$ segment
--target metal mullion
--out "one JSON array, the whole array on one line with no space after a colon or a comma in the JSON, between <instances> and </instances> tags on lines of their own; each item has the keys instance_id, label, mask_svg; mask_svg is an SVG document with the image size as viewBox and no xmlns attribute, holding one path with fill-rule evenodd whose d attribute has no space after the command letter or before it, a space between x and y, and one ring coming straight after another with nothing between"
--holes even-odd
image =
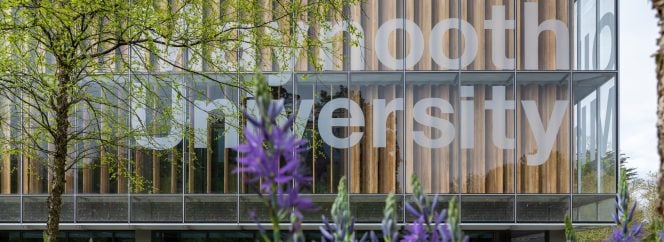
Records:
<instances>
[{"instance_id":1,"label":"metal mullion","mask_svg":"<svg viewBox=\"0 0 664 242\"><path fill-rule=\"evenodd\" d=\"M460 143L456 142L458 144L456 148L457 154L457 160L455 161L457 164L457 194L459 222L464 221L461 219L463 216L461 207L462 205L461 192L462 194L462 180L461 167L462 163L461 161L462 157L461 152L462 151ZM461 39L462 34L460 31L457 35L457 45L458 65L457 74L456 79L457 83L456 91L457 89L457 105L461 105L461 79L462 71L461 73L462 65L461 45L462 37ZM461 23L462 13L462 0L457 2L457 16L456 16L459 21L457 21L457 29L460 30L462 29ZM460 127L460 118L463 114L461 109L459 107L459 115L455 115L457 125L455 125L455 130Z\"/></svg>"},{"instance_id":2,"label":"metal mullion","mask_svg":"<svg viewBox=\"0 0 664 242\"><path fill-rule=\"evenodd\" d=\"M402 103L403 106L402 117L403 122L400 124L403 135L402 136L402 142L401 142L404 146L404 152L406 147L407 133L406 128L407 116L405 100L406 96L406 61L405 57L406 41L406 31L407 33L406 24L407 15L406 2L408 0L404 0L402 3L402 20L404 29L403 30L401 38L402 38L402 58L404 58L402 69L402 81L401 79L402 87L402 100L404 100ZM403 206L402 211L402 220L405 225L407 223L406 218L406 212L405 205L407 202L407 185L401 189L402 202ZM404 171L402 175L402 181L407 182L408 180L406 173L407 166L404 166ZM394 133L398 138L397 132ZM397 96L395 92L395 98L397 98L398 94ZM398 115L395 111L395 117ZM395 127L399 127L395 125ZM399 159L399 157L396 158Z\"/></svg>"},{"instance_id":3,"label":"metal mullion","mask_svg":"<svg viewBox=\"0 0 664 242\"><path fill-rule=\"evenodd\" d=\"M574 220L573 217L574 184L574 169L575 161L574 163L575 153L574 147L576 136L575 138L574 119L574 69L573 65L570 65L569 72L570 72L569 77L568 100L570 100L568 107L570 114L568 118L569 125L568 129L569 137L568 146L569 152L568 159L569 165L568 169L569 175L568 179L569 185L569 208L568 215L573 225ZM577 34L577 46L574 47L578 49L580 45L580 39L578 36L579 32L574 23L578 23L580 16L580 8L576 9L574 7L574 0L569 0L567 3L571 5L567 8L572 10L568 14L568 32L571 37L576 29ZM570 63L579 64L574 62L574 48L569 48L569 53ZM574 42L574 38L570 38L570 47ZM576 11L578 19L574 19L574 14Z\"/></svg>"},{"instance_id":4,"label":"metal mullion","mask_svg":"<svg viewBox=\"0 0 664 242\"><path fill-rule=\"evenodd\" d=\"M514 199L513 220L516 224L517 202L516 204L517 198L517 169L518 145L518 128L517 124L518 100L517 75L518 63L517 58L519 58L518 51L519 53L518 38L518 33L520 29L517 29L517 26L521 26L518 23L519 19L520 21L517 5L520 4L520 0L513 0L514 27L513 36L514 39L513 44L513 48L514 52L513 54L515 59L513 69L513 91L514 107L513 116L514 124L513 122L514 146L514 152L512 164L513 166L513 178L513 195Z\"/></svg>"}]
</instances>

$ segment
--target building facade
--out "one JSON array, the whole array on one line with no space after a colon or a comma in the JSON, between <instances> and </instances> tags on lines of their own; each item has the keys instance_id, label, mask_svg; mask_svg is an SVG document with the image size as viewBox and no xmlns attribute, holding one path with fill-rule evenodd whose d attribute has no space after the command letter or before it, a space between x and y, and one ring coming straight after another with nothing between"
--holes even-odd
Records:
<instances>
[{"instance_id":1,"label":"building facade","mask_svg":"<svg viewBox=\"0 0 664 242\"><path fill-rule=\"evenodd\" d=\"M501 241L559 236L566 214L578 225L611 224L618 177L618 8L615 0L395 0L370 0L344 10L352 21L332 24L332 31L317 33L332 40L325 51L295 53L287 68L271 63L265 52L246 49L219 58L234 58L228 68L236 71L209 74L229 84L254 75L244 70L261 69L273 89L274 98L283 99L289 113L296 113L296 133L315 145L302 155L313 181L304 191L321 209L305 215L308 229L317 230L322 213L328 215L340 177L347 176L351 207L360 229L378 229L386 194L398 194L400 222L411 221L403 206L412 191L408 177L418 175L426 192L448 200L455 196L460 202L462 227L478 241ZM62 217L63 235L71 241L87 241L88 237L114 238L118 241L225 241L229 238L252 239L254 218L246 215L253 210L262 221L261 204L250 185L245 184L243 174L233 174L237 153L231 149L241 141L242 120L231 115L240 107L251 108L255 103L243 90L200 80L194 83L195 102L180 102L175 91L161 90L156 105L179 106L181 121L190 125L193 135L172 128L159 137L132 139L124 150L105 151L129 159L122 167L107 167L103 151L79 164L68 174ZM2 162L0 181L0 241L26 241L39 238L47 215L46 207L48 172L38 161L15 154ZM118 74L119 78L142 78L186 82L197 77L166 70L162 72L138 71ZM307 63L307 55L320 55L322 72ZM126 169L136 177L116 176L113 170ZM158 116L143 112L146 122ZM173 55L178 56L187 51L179 49ZM132 109L146 109L139 103Z\"/></svg>"}]
</instances>

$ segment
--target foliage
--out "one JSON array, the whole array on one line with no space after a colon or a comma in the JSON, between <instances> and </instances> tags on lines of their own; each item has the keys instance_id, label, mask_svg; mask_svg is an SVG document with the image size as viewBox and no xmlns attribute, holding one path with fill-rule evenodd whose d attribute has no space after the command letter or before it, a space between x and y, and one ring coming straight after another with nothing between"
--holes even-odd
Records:
<instances>
[{"instance_id":1,"label":"foliage","mask_svg":"<svg viewBox=\"0 0 664 242\"><path fill-rule=\"evenodd\" d=\"M321 241L346 242L352 242L356 241L354 227L354 223L355 221L351 214L350 207L346 185L346 180L345 176L340 179L338 187L338 192L332 207L331 212L332 224L323 214L323 226L319 227L322 234ZM362 237L361 241L366 240L367 233Z\"/></svg>"},{"instance_id":2,"label":"foliage","mask_svg":"<svg viewBox=\"0 0 664 242\"><path fill-rule=\"evenodd\" d=\"M567 216L566 214L564 222L565 224L565 236L567 241L569 242L573 242L577 241L576 233L573 226L570 218L568 214Z\"/></svg>"},{"instance_id":3,"label":"foliage","mask_svg":"<svg viewBox=\"0 0 664 242\"><path fill-rule=\"evenodd\" d=\"M402 241L412 242L419 241L451 241L455 242L462 241L468 241L469 237L463 237L459 227L458 206L456 200L452 199L449 203L448 210L438 210L438 196L436 195L432 202L424 193L418 177L414 174L411 178L411 182L414 194L410 203L406 203L406 210L417 219L406 226L406 231ZM449 217L447 217L447 211L450 211Z\"/></svg>"},{"instance_id":4,"label":"foliage","mask_svg":"<svg viewBox=\"0 0 664 242\"><path fill-rule=\"evenodd\" d=\"M83 161L95 156L103 150L109 156L101 158L122 185L127 178L133 182L130 189L145 190L146 183L129 172L128 151L139 137L147 138L146 146L153 146L157 143L150 137L163 136L171 131L177 136L192 134L189 124L182 120L184 107L165 108L153 106L160 90L171 90L177 103L194 103L189 87L194 83L183 83L178 80L194 76L191 80L204 80L250 92L252 84L224 81L207 73L230 73L245 69L252 70L268 58L278 64L277 71L290 71L297 50L311 50L324 51L326 40L310 35L309 25L321 31L330 28L330 23L344 19L343 8L357 1L350 0L302 1L284 1L236 0L223 1L187 0L41 0L0 0L0 86L1 126L21 131L21 136L3 137L0 141L4 155L21 154L47 166L52 176L49 187L47 234L50 241L56 241L66 173ZM135 105L145 106L141 111L149 111L161 119L150 123L142 119ZM12 106L20 107L21 122L10 123ZM307 62L318 68L318 55L306 55Z\"/></svg>"},{"instance_id":5,"label":"foliage","mask_svg":"<svg viewBox=\"0 0 664 242\"><path fill-rule=\"evenodd\" d=\"M394 193L390 193L386 199L384 208L383 213L383 218L381 224L381 228L383 236L383 240L387 242L396 242L398 238L397 211L396 201Z\"/></svg>"},{"instance_id":6,"label":"foliage","mask_svg":"<svg viewBox=\"0 0 664 242\"><path fill-rule=\"evenodd\" d=\"M245 115L253 127L249 126L244 131L246 142L236 148L242 155L238 161L239 167L233 172L249 174L251 178L247 182L260 183L259 194L267 196L263 200L268 209L272 224L272 230L273 234L271 239L266 235L265 231L261 230L263 241L281 241L279 222L290 217L291 229L287 241L303 241L301 226L301 221L303 217L302 211L312 208L312 204L310 200L300 197L299 192L300 186L308 183L311 178L300 168L301 163L299 153L306 150L304 141L296 137L291 131L294 117L289 118L283 125L277 124L277 118L283 109L283 102L276 102L272 100L268 83L259 77L256 95L259 113L259 117L252 117L249 113Z\"/></svg>"},{"instance_id":7,"label":"foliage","mask_svg":"<svg viewBox=\"0 0 664 242\"><path fill-rule=\"evenodd\" d=\"M634 214L637 205L634 203L629 209L628 205L630 201L629 190L625 168L620 170L621 174L618 185L618 193L616 199L616 204L617 210L614 216L614 222L616 223L610 238L610 241L640 241L644 234L643 233L642 228L643 224L639 222L635 222L635 224L630 224L633 222Z\"/></svg>"}]
</instances>

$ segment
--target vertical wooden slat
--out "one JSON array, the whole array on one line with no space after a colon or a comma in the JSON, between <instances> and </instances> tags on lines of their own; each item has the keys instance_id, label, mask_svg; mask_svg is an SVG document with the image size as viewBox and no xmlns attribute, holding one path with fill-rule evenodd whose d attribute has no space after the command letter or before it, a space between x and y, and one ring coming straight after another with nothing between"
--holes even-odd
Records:
<instances>
[{"instance_id":1,"label":"vertical wooden slat","mask_svg":"<svg viewBox=\"0 0 664 242\"><path fill-rule=\"evenodd\" d=\"M487 40L489 35L485 35L484 22L486 18L485 11L485 0L469 0L465 1L462 1L462 19L466 19L474 28L479 43L477 43L477 54L474 60L467 68L473 70L484 70L486 66L484 62L491 59L486 57L486 53L490 53L485 51L490 44ZM462 41L461 45L465 44L465 41ZM462 49L465 47L463 45Z\"/></svg>"},{"instance_id":2,"label":"vertical wooden slat","mask_svg":"<svg viewBox=\"0 0 664 242\"><path fill-rule=\"evenodd\" d=\"M358 193L362 192L363 185L361 180L363 175L362 168L361 144L359 142L357 145L353 146L349 149L350 155L350 161L351 165L350 170L351 174L349 178L350 182L350 188L352 193ZM360 90L350 90L350 100L355 102L361 105L361 97ZM351 133L360 131L358 127L350 127L349 129ZM329 94L333 95L333 91ZM346 160L345 158L340 160Z\"/></svg>"},{"instance_id":3,"label":"vertical wooden slat","mask_svg":"<svg viewBox=\"0 0 664 242\"><path fill-rule=\"evenodd\" d=\"M556 142L557 146L558 154L558 175L556 181L558 185L557 193L568 193L570 189L570 152L569 143L572 137L571 137L570 132L569 111L570 107L568 107L568 111L566 111L562 122L559 130L559 134ZM559 86L557 90L557 100L567 100L569 95L568 94L568 84L563 86Z\"/></svg>"},{"instance_id":4,"label":"vertical wooden slat","mask_svg":"<svg viewBox=\"0 0 664 242\"><path fill-rule=\"evenodd\" d=\"M152 193L156 194L160 193L161 183L160 163L159 152L158 150L152 150L151 152L152 168Z\"/></svg>"},{"instance_id":5,"label":"vertical wooden slat","mask_svg":"<svg viewBox=\"0 0 664 242\"><path fill-rule=\"evenodd\" d=\"M425 10L434 12L432 17L434 22L430 24L431 28L427 28L421 27L423 32L425 41L430 41L430 32L433 25L450 18L450 16L456 16L457 8L452 9L455 0L450 1L446 1L427 0L422 2L422 7L419 8L424 10L427 6L431 8ZM442 46L443 54L450 56L452 59L451 41L454 41L456 44L456 40L450 40L453 30L451 30L444 34L443 41L442 43L434 43ZM424 61L428 63L434 63L431 57L429 46L425 44L425 51L422 59L420 63ZM432 64L434 70L443 70L448 68L438 64ZM426 5L428 1L432 1L431 5ZM451 11L455 12L451 15ZM429 58L425 58L426 55Z\"/></svg>"},{"instance_id":6,"label":"vertical wooden slat","mask_svg":"<svg viewBox=\"0 0 664 242\"><path fill-rule=\"evenodd\" d=\"M1 155L0 153L2 165L0 172L1 180L0 179L1 188L0 193L5 194L11 193L11 177L12 171L10 150L11 148L10 144L11 134L11 117L12 105L9 99L3 98L0 108L1 112L0 125L2 129L2 136L4 140L2 146L3 153Z\"/></svg>"},{"instance_id":7,"label":"vertical wooden slat","mask_svg":"<svg viewBox=\"0 0 664 242\"><path fill-rule=\"evenodd\" d=\"M519 192L528 193L538 193L540 185L540 174L538 166L532 166L527 164L527 155L537 153L537 148L536 143L530 126L527 122L526 116L522 108L521 110L519 122L521 122L519 130L522 131L520 146L522 149L519 165L520 166L521 186L522 190ZM539 96L540 90L537 84L522 85L522 100L539 100Z\"/></svg>"},{"instance_id":8,"label":"vertical wooden slat","mask_svg":"<svg viewBox=\"0 0 664 242\"><path fill-rule=\"evenodd\" d=\"M504 150L494 145L492 139L494 122L499 120L493 120L487 117L484 121L484 127L485 127L483 136L485 140L484 145L486 152L486 188L486 193L503 193L503 182L502 175L503 177L504 154ZM491 97L487 97L486 99L493 99L495 93L491 92ZM494 115L490 112L487 112L486 115ZM487 91L490 90L491 86L487 86Z\"/></svg>"},{"instance_id":9,"label":"vertical wooden slat","mask_svg":"<svg viewBox=\"0 0 664 242\"><path fill-rule=\"evenodd\" d=\"M557 192L557 176L558 178L557 169L558 150L553 148L545 164L540 165L541 187L540 191L544 193L553 193ZM557 97L557 86L553 85L547 85L541 90L543 94L540 98L540 104L542 111L542 122L544 123L544 127L548 127Z\"/></svg>"},{"instance_id":10,"label":"vertical wooden slat","mask_svg":"<svg viewBox=\"0 0 664 242\"><path fill-rule=\"evenodd\" d=\"M127 163L127 157L126 146L120 144L118 148L117 149L117 167L116 171L118 172L117 177L117 192L120 193L127 193L127 175L123 173L125 173L127 169L126 167Z\"/></svg>"},{"instance_id":11,"label":"vertical wooden slat","mask_svg":"<svg viewBox=\"0 0 664 242\"><path fill-rule=\"evenodd\" d=\"M503 191L506 193L510 193L514 192L515 170L515 155L517 151L514 149L508 149L503 151L505 155L504 156L505 158L503 163L504 167L503 184ZM512 113L506 111L506 131L507 137L516 137L515 128L515 113L517 112L516 105ZM506 89L506 97L512 97L515 101L515 105L519 102L516 99L516 95L514 92L513 87L508 86ZM516 149L516 144L514 144L514 145Z\"/></svg>"},{"instance_id":12,"label":"vertical wooden slat","mask_svg":"<svg viewBox=\"0 0 664 242\"><path fill-rule=\"evenodd\" d=\"M106 152L105 147L101 146L100 146L99 150L100 170L100 193L104 194L109 193L109 187L110 179L108 166L106 160Z\"/></svg>"},{"instance_id":13,"label":"vertical wooden slat","mask_svg":"<svg viewBox=\"0 0 664 242\"><path fill-rule=\"evenodd\" d=\"M486 165L486 151L485 153L486 142L484 133L486 124L484 104L485 98L485 86L481 85L474 85L474 124L465 124L468 125L473 125L474 144L472 150L471 160L469 160L471 173L470 174L470 187L469 191L472 193L485 193L485 181L486 173L485 169ZM475 65L481 65L480 63Z\"/></svg>"},{"instance_id":14,"label":"vertical wooden slat","mask_svg":"<svg viewBox=\"0 0 664 242\"><path fill-rule=\"evenodd\" d=\"M367 51L365 51L365 70L379 70L379 62L376 55L375 40L376 35L375 34L379 26L379 3L382 1L376 0L368 0L362 2L362 7L363 11L361 21L362 26L364 30L365 34L364 38L365 42L365 47ZM386 12L389 10L385 9L384 11Z\"/></svg>"},{"instance_id":15,"label":"vertical wooden slat","mask_svg":"<svg viewBox=\"0 0 664 242\"><path fill-rule=\"evenodd\" d=\"M422 32L425 42L429 40L431 34L432 24L438 23L433 21L432 11L436 11L433 7L435 0L410 1L406 0L407 7L406 5L407 16L414 16L415 23L419 26ZM431 70L432 66L431 67L432 60L430 52L428 45L423 46L424 50L422 57L419 61L415 66L415 70ZM407 43L406 48L410 47L412 43L410 38L406 34ZM439 4L445 6L440 6L443 10L447 10L447 4ZM412 50L406 49L406 53L403 54L406 55ZM443 2L442 0L437 2ZM442 43L436 43L439 44L444 44Z\"/></svg>"},{"instance_id":16,"label":"vertical wooden slat","mask_svg":"<svg viewBox=\"0 0 664 242\"><path fill-rule=\"evenodd\" d=\"M416 159L418 167L417 171L421 181L422 187L425 192L432 192L432 175L433 177L432 171L431 148L425 147L421 145L416 145L416 156L415 161ZM418 85L417 96L417 101L427 98L431 97L431 84L424 84L419 86ZM415 127L417 131L422 131L425 137L431 138L431 127L424 125L420 124L416 124Z\"/></svg>"},{"instance_id":17,"label":"vertical wooden slat","mask_svg":"<svg viewBox=\"0 0 664 242\"><path fill-rule=\"evenodd\" d=\"M451 159L450 151L452 144L435 149L433 159L435 168L432 169L435 175L435 180L438 182L434 185L436 186L435 192L444 193L450 193L450 179L451 163L456 161ZM434 93L434 96L438 97L444 100L450 100L450 88L448 85L440 84L436 86L437 93ZM439 109L435 111L442 116L440 116L441 118L452 122L450 114L442 114ZM438 136L439 135L446 135L439 132Z\"/></svg>"},{"instance_id":18,"label":"vertical wooden slat","mask_svg":"<svg viewBox=\"0 0 664 242\"><path fill-rule=\"evenodd\" d=\"M379 173L379 180L376 182L380 183L380 193L388 193L397 191L397 185L396 181L397 171L397 130L397 112L387 115L386 126L386 147L380 150L380 163L381 169ZM385 86L381 86L381 91L384 95L383 97L388 104L397 97L396 89L396 85L387 85Z\"/></svg>"},{"instance_id":19,"label":"vertical wooden slat","mask_svg":"<svg viewBox=\"0 0 664 242\"><path fill-rule=\"evenodd\" d=\"M539 47L539 65L541 69L549 70L553 70L557 69L556 62L556 38L555 34L551 31L545 31L540 34L541 41ZM539 23L551 19L556 19L557 9L556 2L566 2L568 1L550 0L539 0Z\"/></svg>"},{"instance_id":20,"label":"vertical wooden slat","mask_svg":"<svg viewBox=\"0 0 664 242\"><path fill-rule=\"evenodd\" d=\"M413 137L414 119L413 111L412 111L414 103L414 84L411 83L406 86L405 100L404 105L405 103L406 121L406 130L405 154L406 170L406 186L408 192L413 192L410 180L411 177L415 171L414 150L414 145L415 145Z\"/></svg>"},{"instance_id":21,"label":"vertical wooden slat","mask_svg":"<svg viewBox=\"0 0 664 242\"><path fill-rule=\"evenodd\" d=\"M373 137L374 133L373 122L373 108L371 102L377 95L376 85L371 85L357 88L364 94L361 100L365 117L365 132L362 141L362 161L361 159L362 178L358 181L362 183L362 187L361 192L366 193L378 193L378 168L377 151L373 144Z\"/></svg>"},{"instance_id":22,"label":"vertical wooden slat","mask_svg":"<svg viewBox=\"0 0 664 242\"><path fill-rule=\"evenodd\" d=\"M179 153L176 145L176 147L171 148L170 167L170 184L169 189L170 187L170 193L177 193L177 179L178 173L177 175L178 161Z\"/></svg>"},{"instance_id":23,"label":"vertical wooden slat","mask_svg":"<svg viewBox=\"0 0 664 242\"><path fill-rule=\"evenodd\" d=\"M144 177L143 170L143 164L144 166L143 157L144 157L142 149L135 149L134 152L134 165L133 172L134 170L134 174L140 181ZM141 190L134 190L140 188L136 186L132 186L132 192L144 192Z\"/></svg>"}]
</instances>

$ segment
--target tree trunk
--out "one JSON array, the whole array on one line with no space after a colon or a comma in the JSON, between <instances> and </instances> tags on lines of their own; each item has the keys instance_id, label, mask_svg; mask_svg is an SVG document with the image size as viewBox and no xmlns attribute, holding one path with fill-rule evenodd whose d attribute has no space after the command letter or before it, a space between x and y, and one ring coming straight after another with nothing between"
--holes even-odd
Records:
<instances>
[{"instance_id":1,"label":"tree trunk","mask_svg":"<svg viewBox=\"0 0 664 242\"><path fill-rule=\"evenodd\" d=\"M70 75L66 68L58 68L57 77L57 87L53 94L55 99L55 103L53 103L55 116L55 127L53 140L54 146L53 162L50 166L53 177L51 184L50 194L48 200L48 210L47 229L46 234L49 242L58 242L57 236L59 231L60 214L62 203L61 197L65 187L65 171L68 152L68 130L70 125L69 116L69 91Z\"/></svg>"},{"instance_id":2,"label":"tree trunk","mask_svg":"<svg viewBox=\"0 0 664 242\"><path fill-rule=\"evenodd\" d=\"M658 193L657 210L660 216L664 216L664 141L664 24L664 0L652 0L653 6L657 13L659 20L658 24L660 28L660 36L657 41L659 48L655 56L656 64L656 71L658 82L657 86L658 100L658 107L657 111L658 119L657 123L658 137L658 151L660 158L660 167L658 177Z\"/></svg>"}]
</instances>

